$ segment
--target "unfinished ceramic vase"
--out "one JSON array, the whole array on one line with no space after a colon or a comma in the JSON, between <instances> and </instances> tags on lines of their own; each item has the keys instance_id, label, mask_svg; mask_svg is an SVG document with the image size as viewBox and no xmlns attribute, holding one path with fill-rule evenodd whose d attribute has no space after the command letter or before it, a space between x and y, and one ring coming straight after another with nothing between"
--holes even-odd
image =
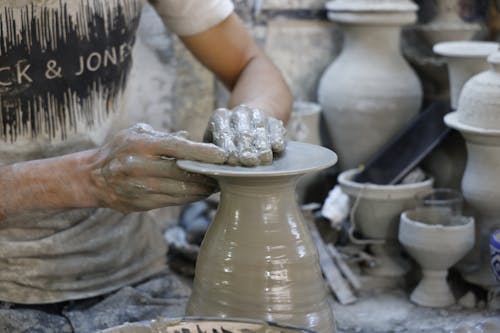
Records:
<instances>
[{"instance_id":1,"label":"unfinished ceramic vase","mask_svg":"<svg viewBox=\"0 0 500 333\"><path fill-rule=\"evenodd\" d=\"M327 300L327 291L320 268L317 251L295 198L295 187L300 175L321 170L335 164L337 159L333 152L320 146L288 141L286 151L270 165L250 168L224 165L215 165L189 161L178 161L179 167L189 171L208 175L217 179L221 188L220 203L215 217L209 228L201 246L196 268L193 291L187 307L187 315L261 319L272 321L284 325L292 325L323 333L336 332L332 310Z\"/></svg>"},{"instance_id":2,"label":"unfinished ceramic vase","mask_svg":"<svg viewBox=\"0 0 500 333\"><path fill-rule=\"evenodd\" d=\"M415 204L415 197L417 193L431 189L434 181L431 179L411 184L389 185L380 185L364 183L358 183L352 180L358 170L353 169L342 172L338 177L338 181L343 191L348 194L353 204L351 216L351 222L364 238L363 242L371 243L370 248L376 259L377 265L367 269L367 273L376 276L399 277L405 274L409 268L400 256L401 249L397 239L400 214L405 210L413 208Z\"/></svg>"},{"instance_id":3,"label":"unfinished ceramic vase","mask_svg":"<svg viewBox=\"0 0 500 333\"><path fill-rule=\"evenodd\" d=\"M438 0L433 2L436 6L435 11L435 15L430 22L420 25L418 28L424 35L427 41L434 44L446 41L467 40L471 39L481 28L478 23L464 21L460 15L460 0Z\"/></svg>"},{"instance_id":4,"label":"unfinished ceramic vase","mask_svg":"<svg viewBox=\"0 0 500 333\"><path fill-rule=\"evenodd\" d=\"M303 101L295 101L293 104L292 113L287 126L287 139L293 141L308 143L317 145L321 145L320 128L321 107L318 103ZM297 198L299 203L305 203L307 191L316 178L316 174L307 174L300 178L296 188Z\"/></svg>"},{"instance_id":5,"label":"unfinished ceramic vase","mask_svg":"<svg viewBox=\"0 0 500 333\"><path fill-rule=\"evenodd\" d=\"M498 51L487 58L492 68L471 78L464 86L458 104L458 110L445 116L445 121L447 125L458 130L465 137L468 151L467 164L462 183L462 191L465 199L479 214L476 219L479 226L479 231L476 236L476 243L480 248L480 257L475 270L468 273L463 273L464 278L468 281L488 289L495 287L496 281L489 264L489 235L496 229L500 228L500 184L498 184L500 165L500 53Z\"/></svg>"},{"instance_id":6,"label":"unfinished ceramic vase","mask_svg":"<svg viewBox=\"0 0 500 333\"><path fill-rule=\"evenodd\" d=\"M456 110L458 105L458 100L464 84L473 76L488 69L488 63L486 60L488 56L498 50L498 43L493 42L471 41L448 41L434 45L433 50L435 53L445 57L448 68L450 87L450 92L451 106L452 110Z\"/></svg>"},{"instance_id":7,"label":"unfinished ceramic vase","mask_svg":"<svg viewBox=\"0 0 500 333\"><path fill-rule=\"evenodd\" d=\"M401 55L399 42L401 26L415 21L417 6L409 0L387 0L383 1L363 0L336 0L327 3L328 17L340 25L344 33L344 44L342 52L327 69L320 81L318 95L333 143L339 155L339 162L342 170L356 167L365 162L416 115L421 108L422 88L418 77Z\"/></svg>"},{"instance_id":8,"label":"unfinished ceramic vase","mask_svg":"<svg viewBox=\"0 0 500 333\"><path fill-rule=\"evenodd\" d=\"M418 263L422 269L422 279L409 298L416 304L431 307L445 307L455 303L455 299L446 279L449 268L459 261L474 246L474 221L473 217L456 216L450 219L447 225L430 223L424 213L413 210L402 213L400 223L398 239L406 250Z\"/></svg>"}]
</instances>

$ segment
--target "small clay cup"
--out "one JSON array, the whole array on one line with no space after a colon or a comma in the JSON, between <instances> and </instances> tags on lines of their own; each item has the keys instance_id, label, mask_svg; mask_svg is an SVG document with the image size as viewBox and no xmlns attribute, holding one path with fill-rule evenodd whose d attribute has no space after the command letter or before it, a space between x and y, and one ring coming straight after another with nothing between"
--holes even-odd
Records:
<instances>
[{"instance_id":1,"label":"small clay cup","mask_svg":"<svg viewBox=\"0 0 500 333\"><path fill-rule=\"evenodd\" d=\"M402 212L398 238L405 249L418 263L422 269L422 279L410 296L411 301L422 306L433 307L445 307L455 303L455 298L446 280L448 269L458 262L474 246L474 217L457 216L447 225L426 224L427 217L418 214L416 210Z\"/></svg>"},{"instance_id":2,"label":"small clay cup","mask_svg":"<svg viewBox=\"0 0 500 333\"><path fill-rule=\"evenodd\" d=\"M436 188L417 193L416 198L416 212L421 217L425 217L426 219L425 223L432 224L448 225L452 219L462 214L463 198L462 194L456 190L448 188Z\"/></svg>"}]
</instances>

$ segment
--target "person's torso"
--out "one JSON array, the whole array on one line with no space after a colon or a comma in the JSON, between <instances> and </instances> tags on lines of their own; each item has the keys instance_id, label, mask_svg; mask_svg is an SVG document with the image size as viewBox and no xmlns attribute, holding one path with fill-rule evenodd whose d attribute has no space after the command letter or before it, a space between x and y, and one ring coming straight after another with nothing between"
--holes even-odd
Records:
<instances>
[{"instance_id":1,"label":"person's torso","mask_svg":"<svg viewBox=\"0 0 500 333\"><path fill-rule=\"evenodd\" d=\"M142 0L0 0L0 154L4 153L0 163L9 163L25 159L23 153L30 159L48 156L101 144L112 126L125 116L123 102L127 78L132 62L131 53L142 6Z\"/></svg>"},{"instance_id":2,"label":"person's torso","mask_svg":"<svg viewBox=\"0 0 500 333\"><path fill-rule=\"evenodd\" d=\"M0 165L60 155L101 145L112 128L125 116L124 93L132 61L131 54L142 5L141 0L0 0ZM44 218L27 215L5 221L0 226L0 300L24 303L44 303L86 297L106 292L148 276L163 268L165 264L165 244L153 221L144 214L123 214L107 209L70 210Z\"/></svg>"}]
</instances>

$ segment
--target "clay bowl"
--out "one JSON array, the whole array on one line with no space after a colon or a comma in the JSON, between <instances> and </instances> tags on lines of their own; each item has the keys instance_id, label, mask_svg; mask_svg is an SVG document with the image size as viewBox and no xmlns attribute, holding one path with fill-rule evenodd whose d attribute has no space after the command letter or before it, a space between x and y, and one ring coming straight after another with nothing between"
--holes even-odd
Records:
<instances>
[{"instance_id":1,"label":"clay bowl","mask_svg":"<svg viewBox=\"0 0 500 333\"><path fill-rule=\"evenodd\" d=\"M455 303L455 299L446 280L448 269L458 262L468 252L473 248L475 236L474 227L474 217L459 216L451 217L447 225L431 223L431 216L426 216L425 211L421 212L414 210L402 212L399 233L399 240L408 253L418 262L422 269L422 279L411 295L410 299L417 304L430 307L444 307Z\"/></svg>"},{"instance_id":2,"label":"clay bowl","mask_svg":"<svg viewBox=\"0 0 500 333\"><path fill-rule=\"evenodd\" d=\"M307 329L285 326L281 326L274 323L256 320L243 319L219 318L186 317L177 319L161 319L144 322L126 324L97 332L98 333L169 333L180 332L187 333L210 332L247 333L316 333Z\"/></svg>"},{"instance_id":3,"label":"clay bowl","mask_svg":"<svg viewBox=\"0 0 500 333\"><path fill-rule=\"evenodd\" d=\"M365 273L375 276L400 278L406 274L409 267L400 255L401 250L397 240L399 221L399 217L402 211L413 208L415 204L415 197L417 193L432 189L433 179L428 179L420 182L409 184L383 185L356 182L352 179L360 170L352 169L343 172L339 175L338 181L344 193L348 194L353 204L351 215L351 220L354 230L360 231L364 239L359 243L370 244L370 248L376 262L375 266L366 268Z\"/></svg>"},{"instance_id":4,"label":"clay bowl","mask_svg":"<svg viewBox=\"0 0 500 333\"><path fill-rule=\"evenodd\" d=\"M492 270L496 277L498 282L500 283L500 229L498 229L491 234L490 240L491 260Z\"/></svg>"},{"instance_id":5,"label":"clay bowl","mask_svg":"<svg viewBox=\"0 0 500 333\"><path fill-rule=\"evenodd\" d=\"M428 179L420 182L409 184L385 185L381 185L366 183L359 183L352 180L359 171L358 169L352 169L343 172L338 176L338 181L344 193L348 194L352 202L358 201L355 213L356 226L364 237L372 239L397 239L400 213L406 210L415 207L415 198L418 193L432 189L433 179Z\"/></svg>"}]
</instances>

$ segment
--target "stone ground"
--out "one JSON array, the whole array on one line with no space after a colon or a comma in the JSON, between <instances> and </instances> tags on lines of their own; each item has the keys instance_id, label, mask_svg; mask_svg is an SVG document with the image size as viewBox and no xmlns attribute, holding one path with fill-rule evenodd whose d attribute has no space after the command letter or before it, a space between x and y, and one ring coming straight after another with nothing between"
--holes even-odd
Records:
<instances>
[{"instance_id":1,"label":"stone ground","mask_svg":"<svg viewBox=\"0 0 500 333\"><path fill-rule=\"evenodd\" d=\"M337 324L338 333L448 333L459 325L466 323L470 325L475 325L495 316L500 319L500 312L484 309L465 309L457 305L442 309L435 309L422 307L412 304L408 299L408 295L405 291L398 289L387 291L364 292L355 304L346 306L334 302L333 305L335 317Z\"/></svg>"}]
</instances>

